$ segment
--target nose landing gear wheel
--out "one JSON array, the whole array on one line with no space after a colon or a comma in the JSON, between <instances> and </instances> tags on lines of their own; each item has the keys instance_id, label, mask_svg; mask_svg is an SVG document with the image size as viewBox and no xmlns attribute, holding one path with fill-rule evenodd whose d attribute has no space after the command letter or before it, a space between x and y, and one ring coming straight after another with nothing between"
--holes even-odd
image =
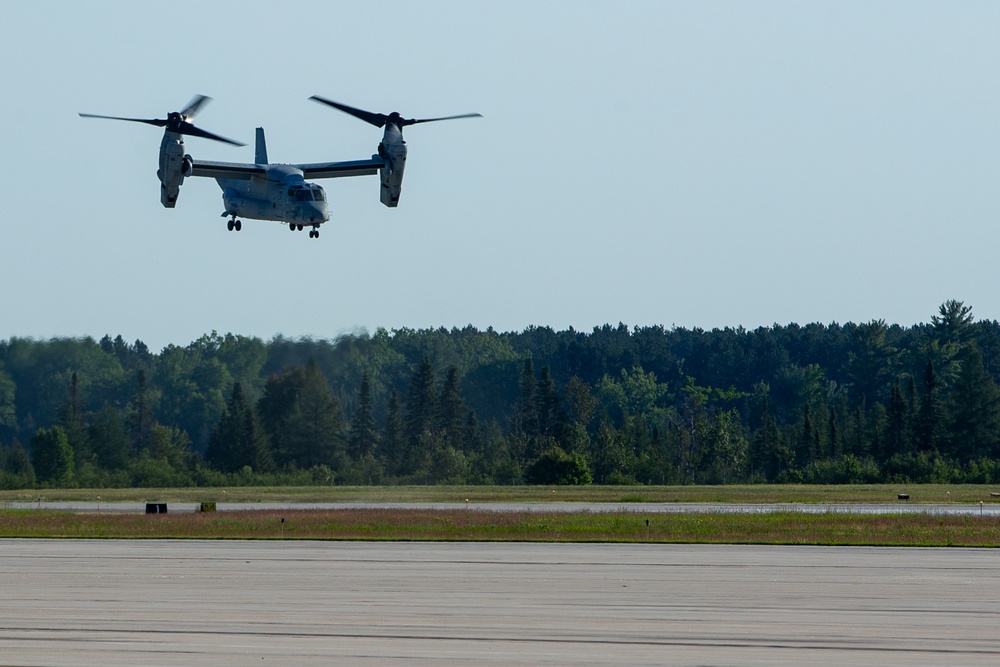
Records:
<instances>
[{"instance_id":1,"label":"nose landing gear wheel","mask_svg":"<svg viewBox=\"0 0 1000 667\"><path fill-rule=\"evenodd\" d=\"M236 219L234 214L234 217L227 222L227 227L229 231L241 231L242 227L242 224L240 220Z\"/></svg>"},{"instance_id":2,"label":"nose landing gear wheel","mask_svg":"<svg viewBox=\"0 0 1000 667\"><path fill-rule=\"evenodd\" d=\"M315 230L310 230L309 234L310 238L319 238L319 231L314 229Z\"/></svg>"}]
</instances>

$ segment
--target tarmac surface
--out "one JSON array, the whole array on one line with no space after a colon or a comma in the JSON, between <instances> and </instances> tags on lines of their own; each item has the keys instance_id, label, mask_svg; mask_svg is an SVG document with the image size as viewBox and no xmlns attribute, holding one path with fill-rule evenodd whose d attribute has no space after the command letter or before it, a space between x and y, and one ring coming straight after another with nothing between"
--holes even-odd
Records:
<instances>
[{"instance_id":1,"label":"tarmac surface","mask_svg":"<svg viewBox=\"0 0 1000 667\"><path fill-rule=\"evenodd\" d=\"M272 665L437 665L1000 665L1000 554L997 550L674 545L117 540L0 540L0 666L62 667Z\"/></svg>"}]
</instances>

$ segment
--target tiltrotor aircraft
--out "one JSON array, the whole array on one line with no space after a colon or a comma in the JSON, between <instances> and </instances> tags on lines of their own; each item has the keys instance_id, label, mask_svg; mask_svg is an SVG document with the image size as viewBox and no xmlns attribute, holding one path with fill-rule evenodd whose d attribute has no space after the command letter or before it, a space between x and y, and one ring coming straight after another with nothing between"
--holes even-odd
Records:
<instances>
[{"instance_id":1,"label":"tiltrotor aircraft","mask_svg":"<svg viewBox=\"0 0 1000 667\"><path fill-rule=\"evenodd\" d=\"M161 143L157 175L161 183L161 204L167 208L174 208L184 179L188 177L214 177L222 189L228 230L242 230L241 218L276 221L287 224L292 231L310 227L310 238L319 238L319 227L330 219L326 193L322 187L306 180L380 174L380 201L388 207L396 207L399 199L407 152L407 148L402 136L402 128L417 123L482 116L477 113L426 119L405 119L395 112L389 115L368 112L316 96L312 99L345 112L385 130L377 154L362 160L301 164L271 164L268 160L263 128L256 128L255 163L236 163L198 160L185 152L183 135L201 137L239 146L244 144L197 128L191 121L201 106L211 98L199 94L182 111L169 113L166 119L143 119L80 113L82 117L130 121L165 127Z\"/></svg>"}]
</instances>

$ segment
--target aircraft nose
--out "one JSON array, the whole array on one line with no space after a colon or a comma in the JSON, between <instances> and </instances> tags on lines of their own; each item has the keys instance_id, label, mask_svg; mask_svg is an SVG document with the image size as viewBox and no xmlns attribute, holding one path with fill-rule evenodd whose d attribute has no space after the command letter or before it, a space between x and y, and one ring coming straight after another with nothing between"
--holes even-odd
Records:
<instances>
[{"instance_id":1,"label":"aircraft nose","mask_svg":"<svg viewBox=\"0 0 1000 667\"><path fill-rule=\"evenodd\" d=\"M326 202L310 202L300 207L302 218L310 222L325 222L329 219L328 208Z\"/></svg>"}]
</instances>

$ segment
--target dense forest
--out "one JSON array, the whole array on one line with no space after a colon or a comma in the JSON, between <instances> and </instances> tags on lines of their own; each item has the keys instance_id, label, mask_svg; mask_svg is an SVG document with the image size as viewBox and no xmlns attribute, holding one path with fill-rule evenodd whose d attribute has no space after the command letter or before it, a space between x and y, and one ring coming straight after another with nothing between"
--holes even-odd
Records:
<instances>
[{"instance_id":1,"label":"dense forest","mask_svg":"<svg viewBox=\"0 0 1000 667\"><path fill-rule=\"evenodd\" d=\"M971 306L948 300L926 324L904 327L883 322L721 329L603 326L588 333L535 326L514 334L487 329L381 330L325 340L247 337L213 332L183 347L171 345L156 354L140 341L128 343L120 337L38 340L14 338L0 343L0 488L314 484L653 484L947 482L1000 483L1000 323L974 320Z\"/></svg>"}]
</instances>

